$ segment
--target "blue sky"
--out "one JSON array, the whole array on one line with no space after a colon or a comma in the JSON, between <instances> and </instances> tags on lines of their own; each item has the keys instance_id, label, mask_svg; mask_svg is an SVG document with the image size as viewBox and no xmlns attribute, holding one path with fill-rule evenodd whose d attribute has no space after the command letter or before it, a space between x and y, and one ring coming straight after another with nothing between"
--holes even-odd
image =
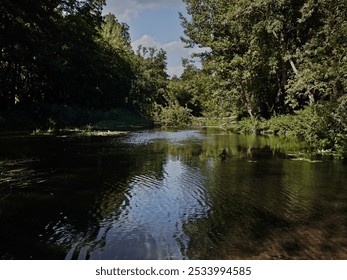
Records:
<instances>
[{"instance_id":1,"label":"blue sky","mask_svg":"<svg viewBox=\"0 0 347 280\"><path fill-rule=\"evenodd\" d=\"M148 46L154 46L158 48L162 48L167 52L168 62L167 73L172 76L175 75L179 76L182 72L181 57L189 58L195 50L185 48L179 37L183 36L183 32L178 15L179 12L185 12L185 4L180 0L107 0L107 5L104 9L104 13L110 12L116 15L119 21L127 23L130 27L130 32L133 48L136 49L139 45Z\"/></svg>"}]
</instances>

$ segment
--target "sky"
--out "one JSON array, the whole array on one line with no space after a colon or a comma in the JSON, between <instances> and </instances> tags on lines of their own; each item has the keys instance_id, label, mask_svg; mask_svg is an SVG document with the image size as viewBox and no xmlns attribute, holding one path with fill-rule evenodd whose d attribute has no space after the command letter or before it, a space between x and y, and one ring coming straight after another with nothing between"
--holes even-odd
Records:
<instances>
[{"instance_id":1,"label":"sky","mask_svg":"<svg viewBox=\"0 0 347 280\"><path fill-rule=\"evenodd\" d=\"M185 48L185 44L181 42L180 37L183 36L183 29L180 24L178 13L181 12L186 13L185 4L180 0L106 0L107 4L104 9L104 13L111 13L115 14L119 21L127 23L130 27L130 33L133 49L136 50L139 45L150 47L163 48L167 53L168 60L167 73L171 76L180 76L183 70L181 63L181 58L190 58L191 54L199 50L193 49Z\"/></svg>"}]
</instances>

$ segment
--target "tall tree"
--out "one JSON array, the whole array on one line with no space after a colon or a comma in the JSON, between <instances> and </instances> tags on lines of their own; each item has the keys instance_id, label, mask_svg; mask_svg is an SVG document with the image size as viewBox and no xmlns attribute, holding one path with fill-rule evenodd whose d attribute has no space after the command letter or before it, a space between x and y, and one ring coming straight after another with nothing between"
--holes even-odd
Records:
<instances>
[{"instance_id":1,"label":"tall tree","mask_svg":"<svg viewBox=\"0 0 347 280\"><path fill-rule=\"evenodd\" d=\"M309 104L314 104L320 100L329 100L336 101L342 96L347 93L347 15L347 0L337 1L326 0L322 1L314 1L310 0L305 2L300 11L301 15L299 19L300 23L309 26L309 40L304 41L296 50L296 56L298 63L299 74L294 77L289 81L288 90L290 94L288 100L292 106L296 108L300 107L300 101L304 100Z\"/></svg>"},{"instance_id":2,"label":"tall tree","mask_svg":"<svg viewBox=\"0 0 347 280\"><path fill-rule=\"evenodd\" d=\"M119 22L113 14L109 14L104 17L104 22L100 30L101 38L100 44L102 45L103 64L99 72L101 76L100 89L102 91L104 100L103 107L129 106L128 98L135 78L133 71L133 60L135 55L131 48L130 41L129 28L127 24Z\"/></svg>"},{"instance_id":3,"label":"tall tree","mask_svg":"<svg viewBox=\"0 0 347 280\"><path fill-rule=\"evenodd\" d=\"M166 72L167 58L166 52L162 49L157 49L153 47L146 48L148 47L139 46L133 61L133 69L135 76L135 78L132 89L130 93L129 100L135 107L138 110L146 114L150 114L153 104L157 103L165 106L166 102L167 80L168 76Z\"/></svg>"},{"instance_id":4,"label":"tall tree","mask_svg":"<svg viewBox=\"0 0 347 280\"><path fill-rule=\"evenodd\" d=\"M48 60L54 61L54 53L55 47L54 40L54 36L57 30L56 25L59 15L56 10L59 2L54 0L46 1L25 1L23 0L13 1L3 0L1 6L1 16L0 20L1 38L0 42L1 52L0 70L1 76L0 107L5 108L11 107L20 102L38 102L43 99L48 82L45 73Z\"/></svg>"},{"instance_id":5,"label":"tall tree","mask_svg":"<svg viewBox=\"0 0 347 280\"><path fill-rule=\"evenodd\" d=\"M237 108L241 108L241 112L246 112L251 116L269 117L274 114L287 112L291 109L293 100L300 106L304 105L309 101L320 95L310 90L300 90L307 93L300 96L289 95L292 86L296 83L296 90L302 84L308 85L305 77L309 78L303 67L309 49L313 50L313 46L322 45L322 33L327 39L329 28L336 31L329 35L330 38L343 36L338 30L344 30L344 16L343 11L347 1L308 1L303 0L283 1L261 0L254 1L248 0L239 1L195 0L185 0L190 18L181 17L186 36L183 40L190 46L197 45L210 48L211 52L206 57L205 66L224 81L221 94L225 94ZM331 38L342 50L344 45ZM325 56L322 50L321 57Z\"/></svg>"}]
</instances>

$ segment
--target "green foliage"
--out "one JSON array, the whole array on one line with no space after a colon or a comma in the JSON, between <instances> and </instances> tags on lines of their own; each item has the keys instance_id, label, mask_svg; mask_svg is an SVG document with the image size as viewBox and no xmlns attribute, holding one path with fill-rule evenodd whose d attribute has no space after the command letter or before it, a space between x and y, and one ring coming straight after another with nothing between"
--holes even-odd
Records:
<instances>
[{"instance_id":1,"label":"green foliage","mask_svg":"<svg viewBox=\"0 0 347 280\"><path fill-rule=\"evenodd\" d=\"M268 117L273 114L285 111L284 100L284 87L291 72L289 51L296 46L296 34L291 34L288 30L296 29L296 15L295 10L298 3L278 1L217 1L187 0L187 9L192 18L191 22L182 17L182 24L185 29L185 33L189 38L184 40L190 45L199 45L211 48L211 53L206 57L205 66L222 81L218 96L222 99L230 101L235 106L241 109L241 114L246 113L253 117L261 116Z\"/></svg>"},{"instance_id":2,"label":"green foliage","mask_svg":"<svg viewBox=\"0 0 347 280\"><path fill-rule=\"evenodd\" d=\"M192 124L193 126L204 127L216 127L229 130L235 130L236 122L236 118L232 116L230 117L217 118L215 117L211 118L207 117L194 117L192 120Z\"/></svg>"},{"instance_id":3,"label":"green foliage","mask_svg":"<svg viewBox=\"0 0 347 280\"><path fill-rule=\"evenodd\" d=\"M111 111L115 108L125 108L129 111L135 110L149 116L153 103L164 104L167 84L166 63L166 54L163 50L140 48L138 54L132 51L128 24L120 23L114 15L110 14L102 17L102 10L105 0L91 0L81 1L65 0L33 1L29 6L25 0L13 1L4 0L1 6L0 28L1 32L1 51L0 72L1 76L0 109L4 110L21 111L25 116L30 110L32 114L29 124L47 122L50 117L42 111L42 115L37 113L37 108L50 108L50 113L54 114L55 108L61 111L61 121L58 113L54 118L57 123L61 124L75 120L77 126L81 121L75 116L81 116L81 110L97 112ZM104 122L112 123L114 118L109 122L108 117L103 114ZM73 108L74 112L70 112L62 108ZM105 124L100 127L107 127L111 124ZM116 117L122 120L122 114Z\"/></svg>"},{"instance_id":4,"label":"green foliage","mask_svg":"<svg viewBox=\"0 0 347 280\"><path fill-rule=\"evenodd\" d=\"M195 66L191 65L186 65L186 67L181 77L181 78L174 77L169 81L168 86L168 98L172 101L176 101L183 107L189 108L194 116L200 116L202 109L202 93L205 89L203 87L205 84L200 77L201 77L199 70Z\"/></svg>"},{"instance_id":5,"label":"green foliage","mask_svg":"<svg viewBox=\"0 0 347 280\"><path fill-rule=\"evenodd\" d=\"M152 114L152 118L156 125L165 126L178 126L182 127L190 125L192 121L191 111L186 107L182 107L177 101L175 102L169 102L168 106L164 106L157 104L156 103L153 107Z\"/></svg>"},{"instance_id":6,"label":"green foliage","mask_svg":"<svg viewBox=\"0 0 347 280\"><path fill-rule=\"evenodd\" d=\"M245 118L237 122L237 125L235 129L234 130L239 133L248 134L252 133L257 134L263 133L263 132L268 130L268 127L266 121L263 119L248 118L250 117L246 118Z\"/></svg>"},{"instance_id":7,"label":"green foliage","mask_svg":"<svg viewBox=\"0 0 347 280\"><path fill-rule=\"evenodd\" d=\"M1 79L0 98L0 108L7 108L17 103L21 100L22 102L35 101L41 99L43 92L48 89L48 83L50 68L55 69L56 56L55 55L55 39L52 30L56 33L56 24L59 20L58 11L54 11L59 1L32 1L29 6L27 2L23 0L15 1L5 0L1 2L0 11L0 32L1 36L0 72Z\"/></svg>"},{"instance_id":8,"label":"green foliage","mask_svg":"<svg viewBox=\"0 0 347 280\"><path fill-rule=\"evenodd\" d=\"M347 94L336 101L337 102L330 102L327 104L317 106L317 110L318 120L315 124L311 129L313 132L315 137L312 141L324 152L332 152L336 154L341 157L346 158L347 154L347 98Z\"/></svg>"},{"instance_id":9,"label":"green foliage","mask_svg":"<svg viewBox=\"0 0 347 280\"><path fill-rule=\"evenodd\" d=\"M209 47L211 51L207 54L203 54L204 69L218 81L217 87L211 92L210 98L217 104L221 100L225 101L233 111L241 116L247 114L252 117L262 117L266 118L304 108L308 104L312 105L321 100L327 100L337 98L346 92L346 43L347 26L346 14L347 2L326 0L322 1L300 0L296 1L248 0L243 1L197 0L185 0L190 20L180 15L186 36L183 40L190 46L198 45L204 47Z\"/></svg>"},{"instance_id":10,"label":"green foliage","mask_svg":"<svg viewBox=\"0 0 347 280\"><path fill-rule=\"evenodd\" d=\"M167 82L166 65L166 53L163 49L158 50L152 47L150 48L140 46L136 54L132 59L132 70L135 77L129 94L128 101L135 109L146 115L150 115L153 105L157 103L164 106L166 103Z\"/></svg>"},{"instance_id":11,"label":"green foliage","mask_svg":"<svg viewBox=\"0 0 347 280\"><path fill-rule=\"evenodd\" d=\"M325 154L332 154L338 157L346 158L347 152L347 99L345 95L336 102L327 102L313 106L297 111L293 114L275 116L268 120L247 118L238 122L236 131L243 133L276 134L288 136L294 136L304 140L309 143L320 153Z\"/></svg>"},{"instance_id":12,"label":"green foliage","mask_svg":"<svg viewBox=\"0 0 347 280\"><path fill-rule=\"evenodd\" d=\"M245 118L238 122L238 131L242 133L274 134L298 137L312 143L317 143L319 136L318 134L325 130L327 125L325 122L326 118L322 117L322 107L307 107L306 109L297 111L293 114L281 115L275 116L268 120L264 119Z\"/></svg>"},{"instance_id":13,"label":"green foliage","mask_svg":"<svg viewBox=\"0 0 347 280\"><path fill-rule=\"evenodd\" d=\"M327 0L323 1L306 1L301 10L302 15L299 21L303 23L310 21L314 14L320 15L311 30L311 35L309 40L300 46L296 53L300 75L297 75L290 80L288 85L289 101L294 108L303 105L299 102L303 100L312 105L320 100L335 100L346 93L347 83L347 76L346 72L347 68L346 50L347 46L347 16L346 12L347 6L347 1L336 1Z\"/></svg>"},{"instance_id":14,"label":"green foliage","mask_svg":"<svg viewBox=\"0 0 347 280\"><path fill-rule=\"evenodd\" d=\"M172 101L177 101L181 106L189 108L191 111L193 116L198 117L217 118L230 117L236 110L236 108L230 97L220 93L227 91L223 86L223 81L216 76L206 67L202 70L198 69L194 64L189 61L184 59L182 62L184 70L180 78L174 77L169 81L168 88L168 99Z\"/></svg>"}]
</instances>

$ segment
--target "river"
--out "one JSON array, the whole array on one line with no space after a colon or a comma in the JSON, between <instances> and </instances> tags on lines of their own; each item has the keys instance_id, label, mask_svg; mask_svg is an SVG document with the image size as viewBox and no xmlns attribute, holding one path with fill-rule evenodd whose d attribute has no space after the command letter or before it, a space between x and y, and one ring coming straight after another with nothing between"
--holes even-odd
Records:
<instances>
[{"instance_id":1,"label":"river","mask_svg":"<svg viewBox=\"0 0 347 280\"><path fill-rule=\"evenodd\" d=\"M271 136L237 135L219 129L173 130L136 131L117 136L81 136L72 134L51 136L10 133L0 135L0 258L5 259L242 259L347 259L347 165L342 162L305 156L308 149L305 144L293 139Z\"/></svg>"}]
</instances>

